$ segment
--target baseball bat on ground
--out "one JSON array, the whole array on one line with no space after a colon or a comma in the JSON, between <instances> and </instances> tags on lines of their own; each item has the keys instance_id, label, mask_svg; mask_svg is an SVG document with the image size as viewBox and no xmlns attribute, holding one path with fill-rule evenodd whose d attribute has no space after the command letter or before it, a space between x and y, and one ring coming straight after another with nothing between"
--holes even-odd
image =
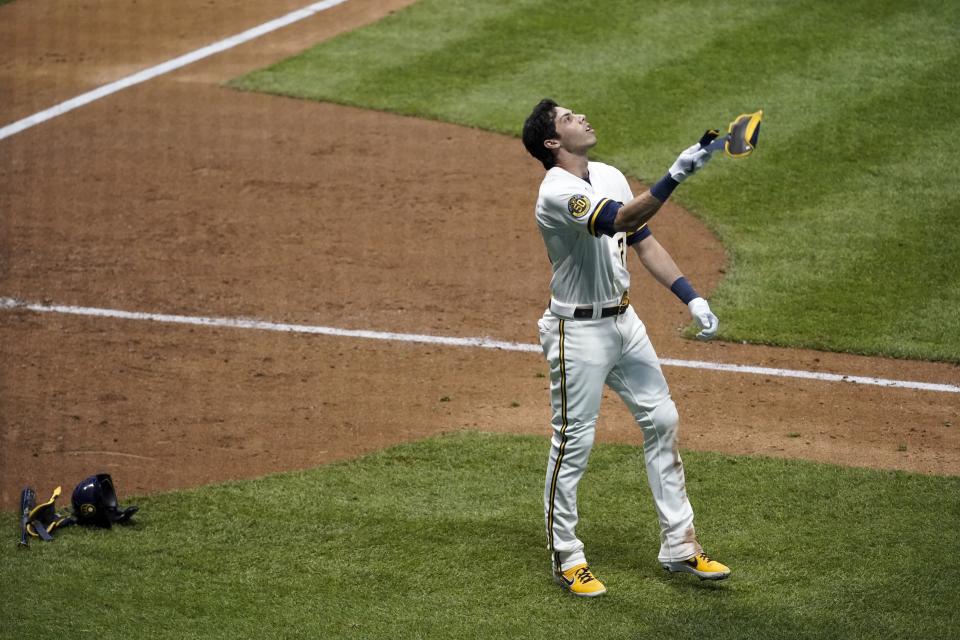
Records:
<instances>
[{"instance_id":1,"label":"baseball bat on ground","mask_svg":"<svg viewBox=\"0 0 960 640\"><path fill-rule=\"evenodd\" d=\"M20 505L21 513L19 546L25 547L29 546L27 529L27 525L29 521L29 516L36 504L36 495L34 490L30 487L25 487L22 491Z\"/></svg>"}]
</instances>

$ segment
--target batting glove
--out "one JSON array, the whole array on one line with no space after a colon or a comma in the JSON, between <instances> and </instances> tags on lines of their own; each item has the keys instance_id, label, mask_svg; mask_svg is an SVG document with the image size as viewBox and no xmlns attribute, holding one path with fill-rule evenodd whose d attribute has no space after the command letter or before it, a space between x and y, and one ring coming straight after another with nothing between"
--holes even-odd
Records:
<instances>
[{"instance_id":1,"label":"batting glove","mask_svg":"<svg viewBox=\"0 0 960 640\"><path fill-rule=\"evenodd\" d=\"M712 156L711 152L698 142L684 150L669 169L669 173L672 178L679 183L700 169L709 161Z\"/></svg>"},{"instance_id":2,"label":"batting glove","mask_svg":"<svg viewBox=\"0 0 960 640\"><path fill-rule=\"evenodd\" d=\"M696 297L687 304L692 317L702 330L695 335L697 339L705 341L713 339L717 333L718 327L718 320L717 316L713 314L706 300L700 297Z\"/></svg>"}]
</instances>

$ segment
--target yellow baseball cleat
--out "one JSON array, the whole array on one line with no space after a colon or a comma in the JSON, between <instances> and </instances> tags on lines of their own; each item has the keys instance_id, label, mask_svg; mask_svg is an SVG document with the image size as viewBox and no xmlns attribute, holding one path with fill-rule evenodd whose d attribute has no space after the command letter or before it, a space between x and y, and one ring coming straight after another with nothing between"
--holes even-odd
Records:
<instances>
[{"instance_id":1,"label":"yellow baseball cleat","mask_svg":"<svg viewBox=\"0 0 960 640\"><path fill-rule=\"evenodd\" d=\"M730 575L730 571L729 567L717 561L711 559L703 553L700 553L695 556L687 560L674 562L666 562L662 563L663 568L671 572L684 572L691 573L704 580L721 580L726 578Z\"/></svg>"},{"instance_id":2,"label":"yellow baseball cleat","mask_svg":"<svg viewBox=\"0 0 960 640\"><path fill-rule=\"evenodd\" d=\"M565 571L555 571L555 578L558 583L573 594L577 596L586 597L591 597L600 596L606 593L606 588L591 572L587 564L585 563L573 567Z\"/></svg>"}]
</instances>

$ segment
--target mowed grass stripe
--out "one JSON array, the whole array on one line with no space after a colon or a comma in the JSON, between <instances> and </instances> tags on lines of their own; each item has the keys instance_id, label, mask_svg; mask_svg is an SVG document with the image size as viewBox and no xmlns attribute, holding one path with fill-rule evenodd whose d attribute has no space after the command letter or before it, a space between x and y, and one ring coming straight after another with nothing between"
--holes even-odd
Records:
<instances>
[{"instance_id":1,"label":"mowed grass stripe","mask_svg":"<svg viewBox=\"0 0 960 640\"><path fill-rule=\"evenodd\" d=\"M138 504L137 525L105 531L64 529L53 542L18 551L14 544L15 515L1 514L0 528L11 532L9 544L0 546L0 575L5 585L3 638L61 637L65 628L79 637L181 637L552 638L585 628L602 638L653 637L669 628L671 638L816 638L937 637L960 624L959 562L950 552L960 529L960 479L843 468L795 461L685 453L687 480L701 538L709 551L733 566L733 578L722 584L703 583L690 576L665 574L657 564L658 530L640 447L597 445L580 489L582 517L578 532L587 543L589 558L611 593L591 603L574 599L552 583L543 527L543 487L548 438L461 433L392 448L365 458L300 472L136 499L120 490L121 504ZM47 601L70 616L49 616L36 608Z\"/></svg>"},{"instance_id":2,"label":"mowed grass stripe","mask_svg":"<svg viewBox=\"0 0 960 640\"><path fill-rule=\"evenodd\" d=\"M738 282L751 294L733 299L730 306L749 305L759 316L731 317L727 335L734 339L754 339L762 332L774 343L791 341L802 346L843 350L852 342L862 343L866 352L880 352L900 357L956 359L955 340L949 335L960 329L960 282L946 265L960 262L960 247L949 218L957 214L957 192L944 188L947 178L936 173L948 163L951 125L926 128L923 133L898 130L895 122L879 122L873 135L886 142L879 159L848 123L876 121L876 114L889 113L892 103L910 107L910 122L938 122L938 104L929 104L911 84L893 85L846 111L847 121L814 125L785 139L776 153L794 153L811 165L820 159L826 162L816 188L801 182L782 187L805 206L789 211L778 209L773 195L754 187L757 202L763 202L754 215L768 215L775 223L751 220L751 233L736 241L738 266L734 278L750 278L750 273L766 272L766 281ZM762 319L779 312L792 318L803 338L791 337L794 326L770 324L766 329ZM914 78L922 86L943 86L945 70L937 68ZM867 306L863 295L872 291L883 292L878 308ZM825 134L832 144L826 150L804 142ZM722 288L714 300L722 305L739 287ZM773 169L761 167L758 184L777 179ZM851 192L859 196L856 208L848 205ZM831 171L843 171L841 180Z\"/></svg>"},{"instance_id":3,"label":"mowed grass stripe","mask_svg":"<svg viewBox=\"0 0 960 640\"><path fill-rule=\"evenodd\" d=\"M960 4L913 1L770 3L749 0L697 3L545 1L471 3L452 0L424 0L382 22L325 43L297 57L235 81L235 86L385 109L516 134L533 103L546 94L587 113L602 138L595 154L646 180L657 179L679 151L709 126L721 126L737 113L764 107L760 150L746 161L717 160L673 196L714 228L730 251L731 267L712 298L725 339L960 362L960 277L956 269L960 232L950 217L956 213L952 133L960 119L960 85L953 80L960 30Z\"/></svg>"}]
</instances>

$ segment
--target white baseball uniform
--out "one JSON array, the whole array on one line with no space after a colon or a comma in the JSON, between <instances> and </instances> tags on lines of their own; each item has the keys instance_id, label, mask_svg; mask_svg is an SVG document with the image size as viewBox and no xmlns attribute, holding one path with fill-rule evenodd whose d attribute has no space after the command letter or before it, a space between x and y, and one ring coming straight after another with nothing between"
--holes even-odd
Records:
<instances>
[{"instance_id":1,"label":"white baseball uniform","mask_svg":"<svg viewBox=\"0 0 960 640\"><path fill-rule=\"evenodd\" d=\"M678 414L644 325L625 298L630 282L625 260L628 246L650 235L646 226L631 234L612 232L610 221L618 207L634 198L622 172L604 163L589 162L588 181L557 167L549 169L541 185L535 215L553 267L550 305L538 323L541 344L550 367L553 436L547 468L544 502L548 542L555 568L565 570L586 561L582 544L574 532L578 521L577 486L586 468L593 442L604 383L620 395L642 430L647 475L661 526L660 562L681 561L701 552L694 530L692 509L686 495L683 465L677 447Z\"/></svg>"}]
</instances>

